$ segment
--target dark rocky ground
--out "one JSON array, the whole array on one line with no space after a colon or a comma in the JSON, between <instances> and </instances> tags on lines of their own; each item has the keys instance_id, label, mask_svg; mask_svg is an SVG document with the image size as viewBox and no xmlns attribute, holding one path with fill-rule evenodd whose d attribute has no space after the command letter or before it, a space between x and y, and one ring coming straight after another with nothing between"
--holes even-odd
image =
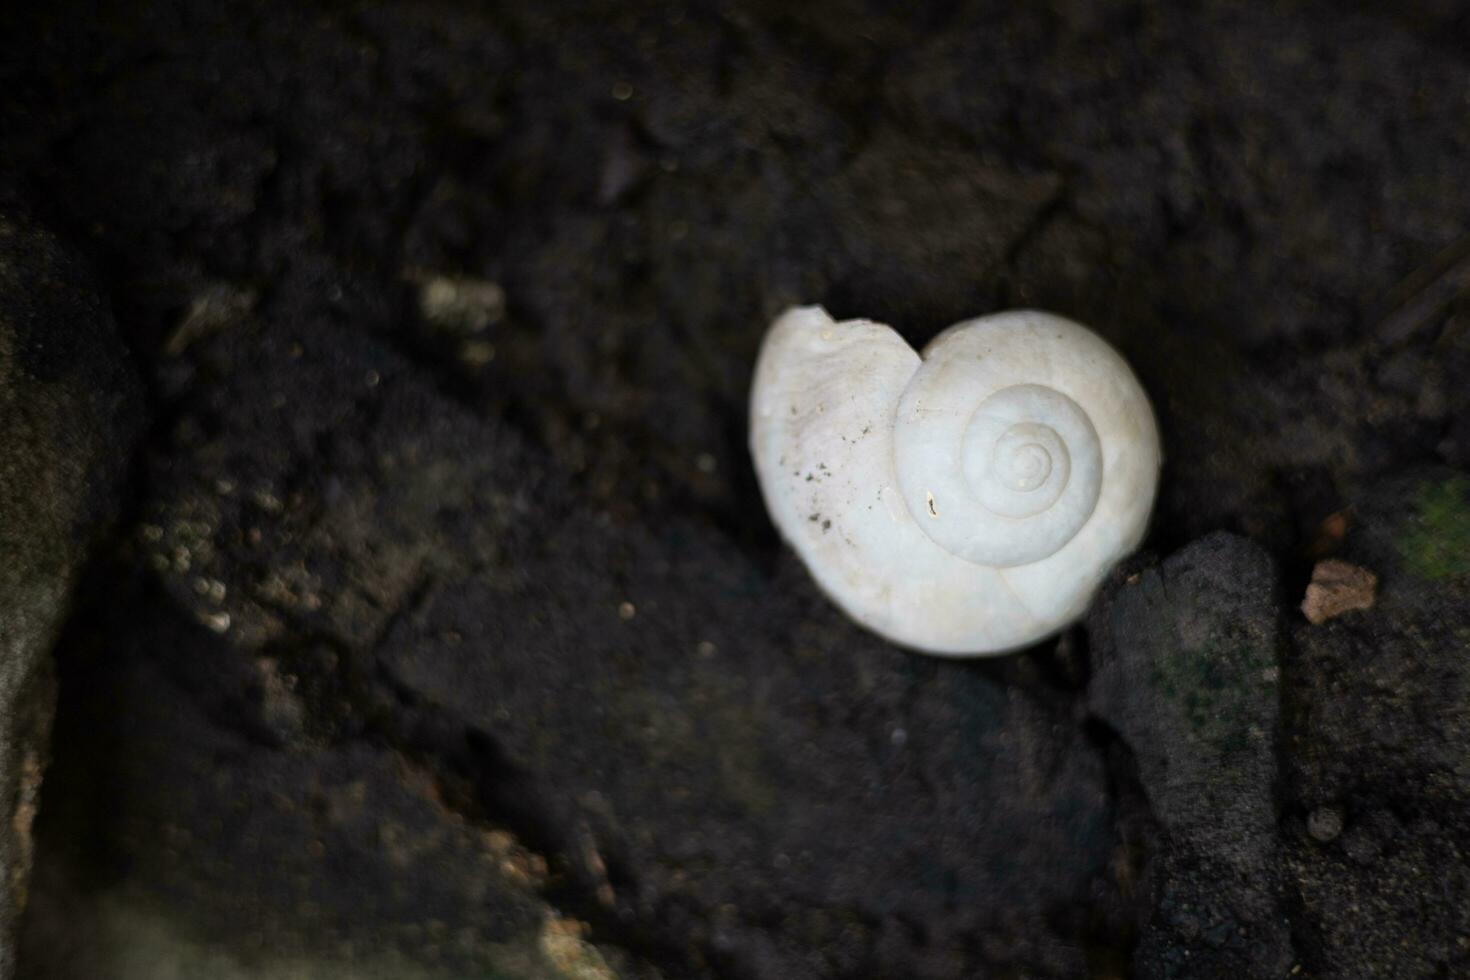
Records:
<instances>
[{"instance_id":1,"label":"dark rocky ground","mask_svg":"<svg viewBox=\"0 0 1470 980\"><path fill-rule=\"evenodd\" d=\"M0 447L0 673L0 926L0 976L11 977L16 969L15 934L26 904L35 842L33 831L49 750L57 684L52 650L66 614L66 600L100 531L116 516L118 493L141 424L140 391L101 294L77 256L0 194Z\"/></svg>"},{"instance_id":2,"label":"dark rocky ground","mask_svg":"<svg viewBox=\"0 0 1470 980\"><path fill-rule=\"evenodd\" d=\"M0 14L0 160L6 183L95 268L147 393L141 449L92 422L132 472L114 534L93 552L57 648L60 696L20 955L23 978L503 977L507 978L1452 977L1470 974L1470 22L1458 4L1076 4L871 6L201 2L13 5ZM1128 355L1157 402L1168 456L1149 550L1121 568L1084 626L1027 654L974 664L903 654L855 628L822 598L766 521L744 449L746 383L765 322L794 300L889 321L919 343L953 320L1009 305L1042 305L1092 324ZM1296 611L1315 559L1330 553L1379 574L1376 606L1313 627Z\"/></svg>"}]
</instances>

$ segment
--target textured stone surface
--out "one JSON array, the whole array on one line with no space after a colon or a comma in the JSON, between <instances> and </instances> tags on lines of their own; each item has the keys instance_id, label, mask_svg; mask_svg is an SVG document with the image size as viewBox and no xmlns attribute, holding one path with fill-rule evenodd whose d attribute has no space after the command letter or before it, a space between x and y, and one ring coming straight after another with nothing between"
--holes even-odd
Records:
<instances>
[{"instance_id":1,"label":"textured stone surface","mask_svg":"<svg viewBox=\"0 0 1470 980\"><path fill-rule=\"evenodd\" d=\"M137 384L115 332L108 308L81 262L12 203L0 199L0 829L0 978L14 975L17 920L26 903L33 846L32 829L46 763L55 696L51 646L67 612L69 593L90 542L117 502L115 498L137 424Z\"/></svg>"},{"instance_id":2,"label":"textured stone surface","mask_svg":"<svg viewBox=\"0 0 1470 980\"><path fill-rule=\"evenodd\" d=\"M944 977L995 963L1062 976L1083 971L1093 926L1077 914L1109 862L1113 842L1102 760L1054 697L1007 687L970 667L913 658L855 630L819 598L792 557L772 577L722 535L675 514L660 528L628 528L586 514L537 449L425 387L402 358L324 325L269 384L316 395L294 411L228 412L198 423L213 404L238 404L228 382L181 404L180 427L205 434L152 455L149 504L123 564L149 569L96 644L80 711L62 738L78 738L76 786L57 785L56 824L141 863L136 885L191 897L193 927L207 935L263 934L266 947L307 955L346 936L359 963L389 953L475 975L542 932L548 897L593 923L594 932L686 976L815 977L850 971ZM260 379L237 366L293 342L268 324L250 323L203 342L228 379ZM500 835L552 860L543 881L474 875L481 835ZM107 785L114 809L99 828L83 785ZM113 724L118 700L131 705L100 759L84 748ZM404 838L405 858L380 848L389 833ZM440 806L409 805L426 791ZM354 807L332 802L356 788Z\"/></svg>"},{"instance_id":3,"label":"textured stone surface","mask_svg":"<svg viewBox=\"0 0 1470 980\"><path fill-rule=\"evenodd\" d=\"M1352 524L1341 545L1344 557L1379 573L1381 586L1375 608L1320 624L1296 627L1296 653L1287 671L1290 766L1289 820L1283 828L1300 888L1304 941L1326 975L1377 977L1457 975L1470 968L1470 873L1464 856L1470 852L1470 550L1470 477L1460 471L1434 468L1415 471L1366 490L1354 501ZM1324 818L1335 824L1335 833L1321 833Z\"/></svg>"},{"instance_id":4,"label":"textured stone surface","mask_svg":"<svg viewBox=\"0 0 1470 980\"><path fill-rule=\"evenodd\" d=\"M1155 903L1135 955L1135 975L1142 977L1284 976L1294 963L1276 829L1281 637L1275 570L1269 556L1256 545L1234 535L1216 534L1198 541L1159 564L1126 573L1093 612L1089 622L1095 671L1089 692L1089 705L1134 751L1139 781L1159 828L1146 870Z\"/></svg>"}]
</instances>

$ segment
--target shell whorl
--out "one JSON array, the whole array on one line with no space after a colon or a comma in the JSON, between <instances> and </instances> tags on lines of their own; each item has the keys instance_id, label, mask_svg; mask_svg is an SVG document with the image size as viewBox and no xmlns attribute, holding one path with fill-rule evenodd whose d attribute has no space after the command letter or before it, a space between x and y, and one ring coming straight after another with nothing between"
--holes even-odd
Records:
<instances>
[{"instance_id":1,"label":"shell whorl","mask_svg":"<svg viewBox=\"0 0 1470 980\"><path fill-rule=\"evenodd\" d=\"M1004 568L1031 563L1055 553L1082 528L1096 506L1102 480L1102 455L1098 434L1087 412L1067 391L1079 391L1072 373L1048 355L1048 340L1069 342L1067 327L1050 324L1040 330L1022 314L1005 314L953 328L931 344L898 404L894 425L895 470L907 505L925 534L946 550L970 562Z\"/></svg>"},{"instance_id":2,"label":"shell whorl","mask_svg":"<svg viewBox=\"0 0 1470 980\"><path fill-rule=\"evenodd\" d=\"M1066 394L1040 385L1026 384L1007 386L955 411L930 408L921 383L907 390L895 421L895 451L898 478L910 511L920 516L919 526L934 542L970 562L1007 568L1035 561L1054 553L1083 526L1096 504L1101 481L1101 453L1097 435L1085 412Z\"/></svg>"}]
</instances>

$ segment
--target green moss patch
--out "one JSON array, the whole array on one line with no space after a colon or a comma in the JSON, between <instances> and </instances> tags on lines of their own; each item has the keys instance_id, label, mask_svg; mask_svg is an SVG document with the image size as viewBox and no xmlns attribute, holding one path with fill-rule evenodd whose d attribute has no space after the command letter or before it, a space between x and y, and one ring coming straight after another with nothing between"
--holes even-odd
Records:
<instances>
[{"instance_id":1,"label":"green moss patch","mask_svg":"<svg viewBox=\"0 0 1470 980\"><path fill-rule=\"evenodd\" d=\"M1426 481L1419 486L1415 502L1415 515L1399 542L1400 552L1409 570L1420 578L1435 580L1470 576L1470 478L1456 476L1440 482Z\"/></svg>"}]
</instances>

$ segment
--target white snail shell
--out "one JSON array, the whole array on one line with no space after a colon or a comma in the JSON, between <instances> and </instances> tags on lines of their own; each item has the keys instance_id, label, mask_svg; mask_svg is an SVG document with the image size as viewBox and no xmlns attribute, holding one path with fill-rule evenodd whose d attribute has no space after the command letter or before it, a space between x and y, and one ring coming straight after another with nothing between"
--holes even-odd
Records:
<instances>
[{"instance_id":1,"label":"white snail shell","mask_svg":"<svg viewBox=\"0 0 1470 980\"><path fill-rule=\"evenodd\" d=\"M1082 614L1107 570L1141 541L1153 503L1161 460L1158 429L1146 394L1122 357L1092 331L1061 317L1036 311L1007 312L962 322L937 336L919 356L890 327L864 320L836 322L819 306L789 309L771 325L758 358L751 394L751 450L771 518L824 590L855 620L898 644L939 655L985 655L1015 650L1052 634Z\"/></svg>"}]
</instances>

